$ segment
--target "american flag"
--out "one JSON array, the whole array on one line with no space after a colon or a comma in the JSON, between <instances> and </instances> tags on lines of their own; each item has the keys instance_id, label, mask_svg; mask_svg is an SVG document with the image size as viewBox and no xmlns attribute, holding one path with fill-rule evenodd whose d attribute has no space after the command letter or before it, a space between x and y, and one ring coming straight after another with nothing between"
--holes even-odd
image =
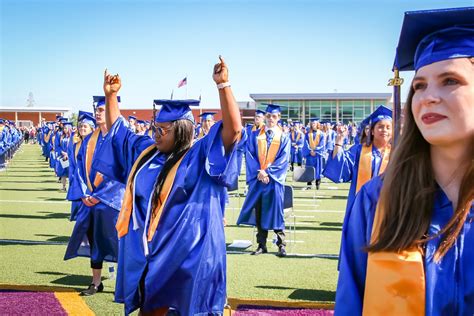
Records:
<instances>
[{"instance_id":1,"label":"american flag","mask_svg":"<svg viewBox=\"0 0 474 316\"><path fill-rule=\"evenodd\" d=\"M178 87L179 88L180 88L185 85L187 84L187 77L185 77L185 78L180 81L179 80Z\"/></svg>"}]
</instances>

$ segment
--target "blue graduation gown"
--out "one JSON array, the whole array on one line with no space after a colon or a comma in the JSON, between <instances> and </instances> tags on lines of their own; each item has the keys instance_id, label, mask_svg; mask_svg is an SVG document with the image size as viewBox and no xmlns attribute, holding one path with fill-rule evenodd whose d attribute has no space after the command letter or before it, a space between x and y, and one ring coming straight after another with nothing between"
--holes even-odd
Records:
<instances>
[{"instance_id":1,"label":"blue graduation gown","mask_svg":"<svg viewBox=\"0 0 474 316\"><path fill-rule=\"evenodd\" d=\"M69 167L63 168L59 160L63 157L62 153L66 151L67 154L68 148L69 137L63 136L62 135L57 143L56 154L56 165L55 170L58 177L60 177L64 176L68 177L69 173Z\"/></svg>"},{"instance_id":2,"label":"blue graduation gown","mask_svg":"<svg viewBox=\"0 0 474 316\"><path fill-rule=\"evenodd\" d=\"M426 315L474 315L474 204L471 204L471 209L463 228L454 245L439 263L434 263L434 255L439 245L441 238L436 238L428 242L425 249L424 264L426 283ZM382 182L381 177L375 177L361 188L348 215L348 224L342 236L342 248L340 262L340 269L336 295L335 315L361 315L362 313L367 265L367 253L361 249L369 244L376 207L380 193ZM434 200L434 205L428 234L432 236L438 233L448 222L454 212L452 205L443 191L438 187Z\"/></svg>"},{"instance_id":3,"label":"blue graduation gown","mask_svg":"<svg viewBox=\"0 0 474 316\"><path fill-rule=\"evenodd\" d=\"M125 304L125 314L130 313L140 307L147 311L166 306L176 308L182 316L213 313L222 313L226 296L226 250L223 223L223 210L225 202L225 188L235 182L238 175L237 157L239 148L245 141L245 132L240 142L226 155L220 134L222 125L219 121L211 129L208 135L196 141L183 159L177 171L172 188L153 238L149 243L147 237L149 223L152 191L156 180L168 156L157 151L142 166L136 173L134 182L133 209L128 233L120 241L115 300ZM104 174L125 184L134 163L143 150L155 143L150 137L134 135L126 127L125 120L121 116L114 124L109 132L107 141L103 149L109 155L94 162L94 166ZM143 276L145 293L139 294L139 283Z\"/></svg>"},{"instance_id":4,"label":"blue graduation gown","mask_svg":"<svg viewBox=\"0 0 474 316\"><path fill-rule=\"evenodd\" d=\"M99 203L91 207L81 203L77 212L75 225L71 237L69 241L64 260L67 260L79 256L91 257L91 262L100 262L104 260L113 262L117 262L118 252L118 237L115 229L115 225L121 205L125 188L123 184L113 180L104 176L104 180L96 187L93 183L97 172L98 171L91 167L90 178L93 191L89 190L86 183L85 160L87 144L90 140L93 134L89 134L84 140L77 157L76 171L73 177L73 183L69 197L73 200L78 200L85 196L89 195L99 200ZM92 160L100 159L100 155L109 155L106 151L99 151L103 144L104 138L100 132L95 151ZM92 222L94 243L92 254L88 244L82 242L87 239L87 232Z\"/></svg>"},{"instance_id":5,"label":"blue graduation gown","mask_svg":"<svg viewBox=\"0 0 474 316\"><path fill-rule=\"evenodd\" d=\"M291 142L290 162L292 163L296 163L301 164L302 162L303 154L302 149L304 145L305 134L301 133L297 133L295 131L294 136L294 138L292 134L290 131L289 135ZM297 138L298 134L300 134L300 137L297 141ZM297 148L294 147L297 146Z\"/></svg>"},{"instance_id":6,"label":"blue graduation gown","mask_svg":"<svg viewBox=\"0 0 474 316\"><path fill-rule=\"evenodd\" d=\"M67 200L71 201L71 211L70 220L75 222L77 214L79 209L83 203L81 199L77 194L73 199L74 192L81 192L82 188L74 187L80 184L78 181L74 181L74 176L77 171L77 161L75 156L76 148L81 143L74 143L74 134L72 134L68 142L67 151L69 163L68 174L69 182L69 186L68 191L66 197Z\"/></svg>"},{"instance_id":7,"label":"blue graduation gown","mask_svg":"<svg viewBox=\"0 0 474 316\"><path fill-rule=\"evenodd\" d=\"M260 132L258 129L252 133L247 142L246 159L246 174L247 178L248 192L237 221L238 226L242 224L256 226L256 213L255 206L258 200L262 199L261 227L266 230L282 230L285 228L283 203L284 195L284 187L287 171L291 144L288 136L282 134L281 138L280 147L274 161L266 170L270 177L270 181L267 185L257 180L258 170L260 170L260 165L258 155L257 137Z\"/></svg>"},{"instance_id":8,"label":"blue graduation gown","mask_svg":"<svg viewBox=\"0 0 474 316\"><path fill-rule=\"evenodd\" d=\"M309 131L306 135L303 148L303 155L306 160L306 166L311 166L315 168L315 180L321 179L321 175L323 170L323 157L325 145L325 136L324 132L320 131L320 136L319 143L315 150L316 155L311 157L311 151L309 143L309 134L311 133L315 134L317 132Z\"/></svg>"},{"instance_id":9,"label":"blue graduation gown","mask_svg":"<svg viewBox=\"0 0 474 316\"><path fill-rule=\"evenodd\" d=\"M350 189L348 194L345 217L343 222L343 226L342 230L345 230L348 213L352 206L356 193L358 172L360 156L362 148L362 145L354 145L348 150L340 150L334 159L331 154L328 158L328 161L324 170L323 175L335 183L351 182ZM376 147L372 145L372 178L378 175L382 161L382 156Z\"/></svg>"}]
</instances>

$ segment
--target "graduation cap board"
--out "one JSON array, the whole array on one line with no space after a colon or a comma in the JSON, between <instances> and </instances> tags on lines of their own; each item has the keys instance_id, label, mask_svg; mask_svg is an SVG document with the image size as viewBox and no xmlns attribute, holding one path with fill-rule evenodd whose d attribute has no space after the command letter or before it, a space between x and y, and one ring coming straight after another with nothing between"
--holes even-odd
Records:
<instances>
[{"instance_id":1,"label":"graduation cap board","mask_svg":"<svg viewBox=\"0 0 474 316\"><path fill-rule=\"evenodd\" d=\"M158 100L154 100L153 104L162 106L158 114L155 118L155 122L170 122L182 119L190 120L194 124L194 118L190 106L199 106L200 102L199 100L190 99L184 100L168 100L160 99Z\"/></svg>"},{"instance_id":2,"label":"graduation cap board","mask_svg":"<svg viewBox=\"0 0 474 316\"><path fill-rule=\"evenodd\" d=\"M214 117L213 116L217 113L215 112L205 112L201 114L200 113L201 120L214 120Z\"/></svg>"}]
</instances>

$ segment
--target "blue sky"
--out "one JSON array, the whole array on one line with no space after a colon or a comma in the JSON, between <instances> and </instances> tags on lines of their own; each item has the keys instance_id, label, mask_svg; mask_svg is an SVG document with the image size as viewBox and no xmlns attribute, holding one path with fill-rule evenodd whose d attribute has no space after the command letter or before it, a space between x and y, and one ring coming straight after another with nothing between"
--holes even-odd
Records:
<instances>
[{"instance_id":1,"label":"blue sky","mask_svg":"<svg viewBox=\"0 0 474 316\"><path fill-rule=\"evenodd\" d=\"M66 106L77 110L90 108L93 95L102 94L102 76L104 68L121 75L123 82L121 93L123 107L130 108L150 107L154 98L169 98L173 88L175 98L186 98L186 88L177 89L178 81L188 76L187 96L197 98L202 94L202 107L219 107L218 95L211 76L213 65L220 53L228 63L233 91L239 101L250 100L249 93L278 93L379 92L392 92L387 86L404 12L411 10L451 7L472 6L472 1L387 0L371 1L301 1L297 0L279 1L208 1L137 1L1 0L1 106L24 106L29 92L33 92L37 106ZM409 82L413 74L405 73L401 75Z\"/></svg>"}]
</instances>

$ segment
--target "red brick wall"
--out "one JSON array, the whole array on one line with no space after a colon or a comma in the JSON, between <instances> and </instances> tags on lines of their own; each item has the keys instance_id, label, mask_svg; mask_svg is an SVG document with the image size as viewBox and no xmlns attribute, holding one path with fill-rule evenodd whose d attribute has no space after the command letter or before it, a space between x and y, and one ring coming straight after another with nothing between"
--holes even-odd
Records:
<instances>
[{"instance_id":1,"label":"red brick wall","mask_svg":"<svg viewBox=\"0 0 474 316\"><path fill-rule=\"evenodd\" d=\"M127 119L129 115L132 115L137 117L137 119L142 120L151 120L153 116L153 110L151 109L121 109L122 116L123 116ZM214 117L216 121L221 120L222 118L221 110L219 109L192 109L193 114L196 121L196 122L200 122L199 114L205 112L217 112L217 113Z\"/></svg>"},{"instance_id":2,"label":"red brick wall","mask_svg":"<svg viewBox=\"0 0 474 316\"><path fill-rule=\"evenodd\" d=\"M39 112L18 112L17 117L18 120L23 120L32 121L35 126L39 123ZM64 114L60 112L54 113L45 113L41 113L42 118L45 118L47 122L48 121L55 121L56 117L56 115L62 115ZM15 112L1 112L0 110L0 118L7 119L13 121L15 121Z\"/></svg>"}]
</instances>

